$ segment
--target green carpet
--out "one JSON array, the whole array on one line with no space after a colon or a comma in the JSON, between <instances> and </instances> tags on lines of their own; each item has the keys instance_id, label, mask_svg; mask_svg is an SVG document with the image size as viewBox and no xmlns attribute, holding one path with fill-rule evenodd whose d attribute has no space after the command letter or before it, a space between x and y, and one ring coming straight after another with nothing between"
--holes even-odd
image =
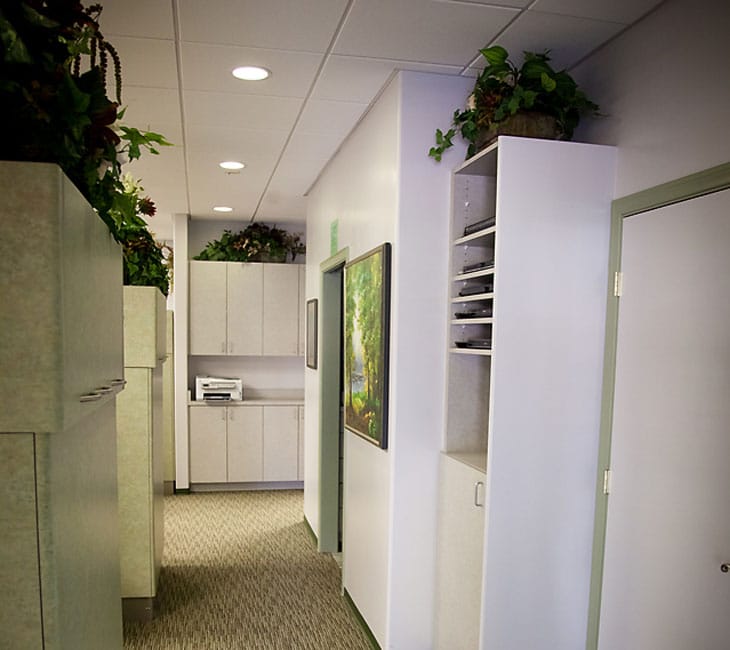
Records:
<instances>
[{"instance_id":1,"label":"green carpet","mask_svg":"<svg viewBox=\"0 0 730 650\"><path fill-rule=\"evenodd\" d=\"M150 622L125 625L125 650L211 650L263 649L370 650L372 646L340 593L340 571L331 556L317 553L303 520L301 491L214 492L165 497L165 544L155 620Z\"/></svg>"}]
</instances>

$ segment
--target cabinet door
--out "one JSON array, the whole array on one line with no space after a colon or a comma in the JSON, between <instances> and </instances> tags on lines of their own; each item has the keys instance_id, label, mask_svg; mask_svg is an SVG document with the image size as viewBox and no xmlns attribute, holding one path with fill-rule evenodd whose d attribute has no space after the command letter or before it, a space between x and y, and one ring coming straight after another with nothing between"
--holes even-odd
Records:
<instances>
[{"instance_id":1,"label":"cabinet door","mask_svg":"<svg viewBox=\"0 0 730 650\"><path fill-rule=\"evenodd\" d=\"M299 405L298 410L298 471L297 476L298 480L303 481L304 479L304 407Z\"/></svg>"},{"instance_id":2,"label":"cabinet door","mask_svg":"<svg viewBox=\"0 0 730 650\"><path fill-rule=\"evenodd\" d=\"M306 315L305 311L306 297L305 289L306 267L305 265L299 265L299 302L297 318L298 316L298 356L305 356L305 329Z\"/></svg>"},{"instance_id":3,"label":"cabinet door","mask_svg":"<svg viewBox=\"0 0 730 650\"><path fill-rule=\"evenodd\" d=\"M264 287L263 302L263 355L298 355L299 323L298 319L299 285L299 265L287 264L265 264L264 268L263 283Z\"/></svg>"},{"instance_id":4,"label":"cabinet door","mask_svg":"<svg viewBox=\"0 0 730 650\"><path fill-rule=\"evenodd\" d=\"M297 406L266 406L263 411L264 481L296 481L298 476L298 415Z\"/></svg>"},{"instance_id":5,"label":"cabinet door","mask_svg":"<svg viewBox=\"0 0 730 650\"><path fill-rule=\"evenodd\" d=\"M263 422L262 407L242 406L240 407L228 407L228 482L246 482L263 480Z\"/></svg>"},{"instance_id":6,"label":"cabinet door","mask_svg":"<svg viewBox=\"0 0 730 650\"><path fill-rule=\"evenodd\" d=\"M216 262L192 261L190 265L190 353L200 355L219 355L226 354L227 348L226 325L227 303L226 290L226 264Z\"/></svg>"},{"instance_id":7,"label":"cabinet door","mask_svg":"<svg viewBox=\"0 0 730 650\"><path fill-rule=\"evenodd\" d=\"M437 578L436 647L445 650L478 648L481 611L482 560L484 533L485 507L475 505L475 498L483 504L485 474L443 455L441 471L442 475L439 518Z\"/></svg>"},{"instance_id":8,"label":"cabinet door","mask_svg":"<svg viewBox=\"0 0 730 650\"><path fill-rule=\"evenodd\" d=\"M207 407L190 407L189 412L190 470L190 482L195 483L215 483L227 481L227 451L226 428L227 411L226 407Z\"/></svg>"},{"instance_id":9,"label":"cabinet door","mask_svg":"<svg viewBox=\"0 0 730 650\"><path fill-rule=\"evenodd\" d=\"M227 321L228 343L227 353L231 355L260 355L262 351L262 325L263 281L263 264L253 263L232 263L226 263L228 281L227 290L228 312Z\"/></svg>"}]
</instances>

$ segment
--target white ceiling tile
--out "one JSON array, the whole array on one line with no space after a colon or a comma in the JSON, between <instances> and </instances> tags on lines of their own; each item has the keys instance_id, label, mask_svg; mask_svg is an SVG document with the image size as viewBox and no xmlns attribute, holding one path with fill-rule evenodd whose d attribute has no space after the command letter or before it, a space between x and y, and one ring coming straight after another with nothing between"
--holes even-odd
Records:
<instances>
[{"instance_id":1,"label":"white ceiling tile","mask_svg":"<svg viewBox=\"0 0 730 650\"><path fill-rule=\"evenodd\" d=\"M306 218L306 198L302 196L292 196L287 193L273 190L266 194L257 213L256 220L260 222L275 223L296 223L304 225Z\"/></svg>"},{"instance_id":2,"label":"white ceiling tile","mask_svg":"<svg viewBox=\"0 0 730 650\"><path fill-rule=\"evenodd\" d=\"M116 45L116 40L108 37L115 35L168 39L174 38L174 27L172 11L172 2L168 0L148 0L133 2L129 0L104 0L100 20L100 26L103 34L112 44Z\"/></svg>"},{"instance_id":3,"label":"white ceiling tile","mask_svg":"<svg viewBox=\"0 0 730 650\"><path fill-rule=\"evenodd\" d=\"M470 4L500 6L518 8L525 8L534 0L432 0L433 2L437 2L454 5L463 4Z\"/></svg>"},{"instance_id":4,"label":"white ceiling tile","mask_svg":"<svg viewBox=\"0 0 730 650\"><path fill-rule=\"evenodd\" d=\"M309 0L305 2L294 2L288 0L212 0L180 0L181 37L183 41L240 45L251 47L317 52L323 53L329 44L346 5L346 0Z\"/></svg>"},{"instance_id":5,"label":"white ceiling tile","mask_svg":"<svg viewBox=\"0 0 730 650\"><path fill-rule=\"evenodd\" d=\"M174 89L152 88L126 85L123 89L122 104L126 109L123 122L141 129L156 130L152 125L158 125L163 124L167 126L174 125L174 132L164 133L167 139L171 141L181 142L181 127L182 121L180 109L178 91Z\"/></svg>"},{"instance_id":6,"label":"white ceiling tile","mask_svg":"<svg viewBox=\"0 0 730 650\"><path fill-rule=\"evenodd\" d=\"M310 99L303 111L296 130L303 133L327 134L335 136L341 140L349 133L367 108L369 104L326 100Z\"/></svg>"},{"instance_id":7,"label":"white ceiling tile","mask_svg":"<svg viewBox=\"0 0 730 650\"><path fill-rule=\"evenodd\" d=\"M227 125L233 128L257 128L290 131L302 105L302 100L298 98L264 96L265 95L235 95L228 93L220 93L196 91L186 91L184 96L186 119L189 125L202 126L218 126Z\"/></svg>"},{"instance_id":8,"label":"white ceiling tile","mask_svg":"<svg viewBox=\"0 0 730 650\"><path fill-rule=\"evenodd\" d=\"M395 70L408 70L449 74L458 74L462 68L462 65L454 66L427 64L383 59L333 55L329 57L317 82L312 95L314 99L347 101L368 104L372 101Z\"/></svg>"},{"instance_id":9,"label":"white ceiling tile","mask_svg":"<svg viewBox=\"0 0 730 650\"><path fill-rule=\"evenodd\" d=\"M598 43L604 42L623 29L622 24L537 12L528 12L517 21L497 40L498 44L506 48L510 54L510 58L517 66L522 65L522 51L542 52L549 49L552 65L555 69L569 68L594 49Z\"/></svg>"},{"instance_id":10,"label":"white ceiling tile","mask_svg":"<svg viewBox=\"0 0 730 650\"><path fill-rule=\"evenodd\" d=\"M173 40L149 39L145 38L117 37L114 43L120 57L122 66L123 92L126 85L148 87L171 88L178 88L177 64ZM111 75L111 61L109 67Z\"/></svg>"},{"instance_id":11,"label":"white ceiling tile","mask_svg":"<svg viewBox=\"0 0 730 650\"><path fill-rule=\"evenodd\" d=\"M182 65L184 85L187 90L195 90L288 97L305 97L312 83L322 58L320 54L297 53L288 51L186 43L182 44ZM263 81L247 82L234 78L231 73L234 68L245 65L259 65L271 70L272 76Z\"/></svg>"},{"instance_id":12,"label":"white ceiling tile","mask_svg":"<svg viewBox=\"0 0 730 650\"><path fill-rule=\"evenodd\" d=\"M471 3L448 3L423 0L358 0L354 6L335 45L334 53L379 58L457 65L467 65L480 49L496 36L517 13L516 9Z\"/></svg>"},{"instance_id":13,"label":"white ceiling tile","mask_svg":"<svg viewBox=\"0 0 730 650\"><path fill-rule=\"evenodd\" d=\"M663 0L612 0L608 3L604 0L538 0L532 8L536 11L553 13L571 16L588 18L625 24L629 24L635 21L659 4Z\"/></svg>"}]
</instances>

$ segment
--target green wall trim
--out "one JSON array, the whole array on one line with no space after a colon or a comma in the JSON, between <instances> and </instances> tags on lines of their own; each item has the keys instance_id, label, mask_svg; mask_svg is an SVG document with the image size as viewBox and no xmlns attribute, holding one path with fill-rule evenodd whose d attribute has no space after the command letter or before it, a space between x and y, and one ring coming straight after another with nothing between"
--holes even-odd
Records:
<instances>
[{"instance_id":1,"label":"green wall trim","mask_svg":"<svg viewBox=\"0 0 730 650\"><path fill-rule=\"evenodd\" d=\"M306 530L309 534L310 537L313 542L315 548L317 548L318 543L317 536L314 531L310 524L305 514L303 518L303 522Z\"/></svg>"},{"instance_id":2,"label":"green wall trim","mask_svg":"<svg viewBox=\"0 0 730 650\"><path fill-rule=\"evenodd\" d=\"M635 215L730 188L730 162L614 200L612 206L606 321L601 417L593 547L588 619L586 650L597 650L600 619L601 596L603 576L608 498L604 493L604 471L610 468L610 461L618 324L620 299L614 296L614 275L621 270L621 248L623 220Z\"/></svg>"},{"instance_id":3,"label":"green wall trim","mask_svg":"<svg viewBox=\"0 0 730 650\"><path fill-rule=\"evenodd\" d=\"M346 602L349 606L359 624L365 633L374 650L382 650L371 630L346 589L343 589L343 596Z\"/></svg>"},{"instance_id":4,"label":"green wall trim","mask_svg":"<svg viewBox=\"0 0 730 650\"><path fill-rule=\"evenodd\" d=\"M319 502L319 528L318 551L323 552L338 552L339 484L339 465L340 381L341 363L340 337L342 302L343 267L349 259L349 248L345 247L320 264L319 337L319 418L318 427L319 459L318 494Z\"/></svg>"}]
</instances>

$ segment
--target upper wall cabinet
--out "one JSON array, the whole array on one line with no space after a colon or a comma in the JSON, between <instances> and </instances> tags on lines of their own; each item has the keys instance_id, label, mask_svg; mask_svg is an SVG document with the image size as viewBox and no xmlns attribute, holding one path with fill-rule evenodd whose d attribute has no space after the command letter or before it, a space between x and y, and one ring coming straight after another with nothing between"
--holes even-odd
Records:
<instances>
[{"instance_id":1,"label":"upper wall cabinet","mask_svg":"<svg viewBox=\"0 0 730 650\"><path fill-rule=\"evenodd\" d=\"M299 332L302 307L300 275L303 271L303 265L224 262L192 261L190 265L190 353L194 355L261 355L300 356Z\"/></svg>"}]
</instances>

